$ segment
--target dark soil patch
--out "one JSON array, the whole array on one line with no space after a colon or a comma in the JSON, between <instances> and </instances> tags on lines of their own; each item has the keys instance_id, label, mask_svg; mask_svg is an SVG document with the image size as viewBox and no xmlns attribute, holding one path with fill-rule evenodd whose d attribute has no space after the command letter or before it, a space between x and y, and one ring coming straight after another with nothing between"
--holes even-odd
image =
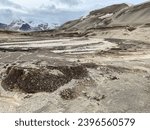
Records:
<instances>
[{"instance_id":1,"label":"dark soil patch","mask_svg":"<svg viewBox=\"0 0 150 130\"><path fill-rule=\"evenodd\" d=\"M78 65L76 66L56 66L58 67L52 66L47 66L47 68L42 67L38 69L32 68L26 68L14 66L8 68L6 72L6 76L2 81L2 86L5 90L9 90L11 91L15 89L18 89L22 91L27 93L46 92L53 92L63 85L68 83L69 82L73 79L79 79L84 77L88 75L87 69L83 66L82 65Z\"/></svg>"},{"instance_id":2,"label":"dark soil patch","mask_svg":"<svg viewBox=\"0 0 150 130\"><path fill-rule=\"evenodd\" d=\"M37 51L39 49L37 48L18 48L20 47L16 48L18 47L14 48L6 48L0 47L0 51L5 52L28 52Z\"/></svg>"},{"instance_id":3,"label":"dark soil patch","mask_svg":"<svg viewBox=\"0 0 150 130\"><path fill-rule=\"evenodd\" d=\"M98 56L105 55L113 55L111 54L116 55L121 55L119 56L124 55L128 55L127 51L128 52L135 52L143 50L148 49L150 48L150 44L145 42L133 40L120 39L110 38L106 38L105 41L107 41L117 44L118 46L105 51L101 51L96 53L96 55L100 55Z\"/></svg>"},{"instance_id":4,"label":"dark soil patch","mask_svg":"<svg viewBox=\"0 0 150 130\"><path fill-rule=\"evenodd\" d=\"M82 65L88 68L92 68L97 69L98 67L98 65L94 63L90 62L91 63L83 63Z\"/></svg>"}]
</instances>

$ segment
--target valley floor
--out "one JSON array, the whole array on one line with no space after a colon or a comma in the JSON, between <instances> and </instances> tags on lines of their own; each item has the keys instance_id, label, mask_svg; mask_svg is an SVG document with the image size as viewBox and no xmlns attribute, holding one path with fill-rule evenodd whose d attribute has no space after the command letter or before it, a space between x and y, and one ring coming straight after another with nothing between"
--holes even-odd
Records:
<instances>
[{"instance_id":1,"label":"valley floor","mask_svg":"<svg viewBox=\"0 0 150 130\"><path fill-rule=\"evenodd\" d=\"M30 36L26 36L18 34L10 34L0 33L0 81L5 83L5 90L2 82L0 89L0 112L32 112L36 113L47 112L100 112L120 112L126 113L135 112L150 112L150 38L149 36L150 28L139 28L134 31L130 32L124 29L120 30L104 30L102 31L96 30L90 34L90 32L88 37L60 38L62 37L56 38ZM23 71L27 70L30 71L34 74L37 69L39 74L46 74L50 73L61 78L61 75L68 75L72 74L71 78L65 83L60 85L52 92L45 92L41 90L41 86L37 87L37 93L29 93L22 90L21 86L17 86L11 91L6 90L7 85L12 82L9 74L13 71L12 67L20 67ZM48 66L52 66L56 69L47 70L50 72L41 72ZM73 69L74 73L70 73L70 68L75 66L80 66ZM81 76L86 68L87 75ZM33 75L29 78L29 82L34 79ZM16 77L17 72L14 72L14 77ZM17 78L15 85L19 82ZM44 89L49 91L48 87ZM75 73L79 71L79 75ZM49 79L54 83L53 79ZM33 85L37 85L35 81ZM12 70L7 70L11 67ZM42 83L37 81L40 85ZM28 83L24 84L28 86Z\"/></svg>"}]
</instances>

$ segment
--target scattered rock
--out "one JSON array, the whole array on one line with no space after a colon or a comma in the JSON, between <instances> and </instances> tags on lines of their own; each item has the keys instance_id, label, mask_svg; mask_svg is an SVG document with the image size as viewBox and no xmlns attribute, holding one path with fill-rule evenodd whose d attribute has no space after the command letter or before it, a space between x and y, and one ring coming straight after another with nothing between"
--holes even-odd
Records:
<instances>
[{"instance_id":1,"label":"scattered rock","mask_svg":"<svg viewBox=\"0 0 150 130\"><path fill-rule=\"evenodd\" d=\"M147 75L143 77L147 78L146 79L150 80L150 75Z\"/></svg>"},{"instance_id":2,"label":"scattered rock","mask_svg":"<svg viewBox=\"0 0 150 130\"><path fill-rule=\"evenodd\" d=\"M109 76L110 80L117 80L120 79L115 76L110 76L110 78Z\"/></svg>"},{"instance_id":3,"label":"scattered rock","mask_svg":"<svg viewBox=\"0 0 150 130\"><path fill-rule=\"evenodd\" d=\"M83 91L82 91L82 93L87 99L94 100L98 102L106 98L106 95L103 95L99 94L92 96L94 95L89 95L87 92Z\"/></svg>"},{"instance_id":4,"label":"scattered rock","mask_svg":"<svg viewBox=\"0 0 150 130\"><path fill-rule=\"evenodd\" d=\"M76 98L77 97L77 93L76 93L75 89L71 88L73 89L69 88L67 89L66 89L60 92L60 95L62 99L67 100L71 100Z\"/></svg>"},{"instance_id":5,"label":"scattered rock","mask_svg":"<svg viewBox=\"0 0 150 130\"><path fill-rule=\"evenodd\" d=\"M100 95L102 96L97 96L93 97L93 100L100 101L106 98L106 96L104 95Z\"/></svg>"},{"instance_id":6,"label":"scattered rock","mask_svg":"<svg viewBox=\"0 0 150 130\"><path fill-rule=\"evenodd\" d=\"M136 30L136 27L130 26L126 27L127 30L131 32L132 31Z\"/></svg>"},{"instance_id":7,"label":"scattered rock","mask_svg":"<svg viewBox=\"0 0 150 130\"><path fill-rule=\"evenodd\" d=\"M78 62L80 62L79 58L77 61Z\"/></svg>"},{"instance_id":8,"label":"scattered rock","mask_svg":"<svg viewBox=\"0 0 150 130\"><path fill-rule=\"evenodd\" d=\"M4 66L3 67L5 70L9 65L10 64L7 64Z\"/></svg>"},{"instance_id":9,"label":"scattered rock","mask_svg":"<svg viewBox=\"0 0 150 130\"><path fill-rule=\"evenodd\" d=\"M27 95L23 98L26 99L31 98L33 96L31 95Z\"/></svg>"}]
</instances>

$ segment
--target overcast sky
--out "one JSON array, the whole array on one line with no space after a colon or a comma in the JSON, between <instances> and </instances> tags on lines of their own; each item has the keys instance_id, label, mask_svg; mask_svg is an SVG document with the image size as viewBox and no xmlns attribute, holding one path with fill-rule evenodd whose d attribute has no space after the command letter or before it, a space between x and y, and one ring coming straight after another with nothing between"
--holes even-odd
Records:
<instances>
[{"instance_id":1,"label":"overcast sky","mask_svg":"<svg viewBox=\"0 0 150 130\"><path fill-rule=\"evenodd\" d=\"M143 2L147 0L0 0L0 22L4 22L8 23L12 20L22 18L20 19L27 20L31 20L44 22L53 23L57 23L61 24L69 20L78 18L84 15L88 14L89 11L96 9L101 8L108 5L119 3L123 3L136 4Z\"/></svg>"}]
</instances>

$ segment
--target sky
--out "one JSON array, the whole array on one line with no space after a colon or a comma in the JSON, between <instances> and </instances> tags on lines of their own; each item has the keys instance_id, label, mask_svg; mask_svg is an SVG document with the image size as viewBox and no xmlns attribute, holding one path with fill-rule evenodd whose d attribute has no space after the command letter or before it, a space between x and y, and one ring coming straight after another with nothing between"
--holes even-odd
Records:
<instances>
[{"instance_id":1,"label":"sky","mask_svg":"<svg viewBox=\"0 0 150 130\"><path fill-rule=\"evenodd\" d=\"M0 23L9 23L13 20L22 19L22 20L39 22L43 22L51 24L58 23L56 24L61 24L67 21L79 18L86 15L91 11L95 9L98 9L112 4L121 3L137 4L140 3L147 1L145 0L0 0Z\"/></svg>"}]
</instances>

